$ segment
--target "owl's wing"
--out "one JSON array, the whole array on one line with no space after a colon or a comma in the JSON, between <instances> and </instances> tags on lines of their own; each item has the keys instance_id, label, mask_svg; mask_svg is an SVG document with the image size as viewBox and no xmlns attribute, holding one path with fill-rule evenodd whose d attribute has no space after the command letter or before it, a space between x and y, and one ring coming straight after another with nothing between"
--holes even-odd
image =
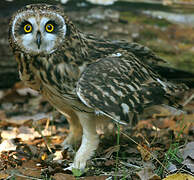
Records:
<instances>
[{"instance_id":1,"label":"owl's wing","mask_svg":"<svg viewBox=\"0 0 194 180\"><path fill-rule=\"evenodd\" d=\"M167 62L163 59L159 57L149 48L148 47L138 43L133 42L129 43L127 42L123 42L119 41L121 42L116 42L120 48L127 50L127 51L132 53L140 60L146 64L152 65L152 66L154 65L155 66L167 64Z\"/></svg>"},{"instance_id":2,"label":"owl's wing","mask_svg":"<svg viewBox=\"0 0 194 180\"><path fill-rule=\"evenodd\" d=\"M121 123L126 122L130 122L131 116L135 113L141 113L145 107L152 105L158 104L162 104L163 102L169 95L179 93L181 88L171 83L168 83L163 80L156 74L147 66L143 64L131 53L126 56L114 57L112 56L101 59L96 62L89 65L82 74L78 82L76 90L78 96L83 103L87 106L95 109L95 111L104 114L117 121Z\"/></svg>"}]
</instances>

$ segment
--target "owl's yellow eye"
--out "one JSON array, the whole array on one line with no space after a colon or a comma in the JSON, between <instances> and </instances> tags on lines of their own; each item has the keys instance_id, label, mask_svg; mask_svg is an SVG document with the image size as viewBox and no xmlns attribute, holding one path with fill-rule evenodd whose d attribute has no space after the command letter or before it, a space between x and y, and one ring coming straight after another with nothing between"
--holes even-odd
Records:
<instances>
[{"instance_id":1,"label":"owl's yellow eye","mask_svg":"<svg viewBox=\"0 0 194 180\"><path fill-rule=\"evenodd\" d=\"M30 33L32 30L32 26L30 24L26 24L24 27L24 30L26 33Z\"/></svg>"},{"instance_id":2,"label":"owl's yellow eye","mask_svg":"<svg viewBox=\"0 0 194 180\"><path fill-rule=\"evenodd\" d=\"M53 31L54 30L54 26L51 24L47 24L45 28L48 33L49 31L49 33Z\"/></svg>"}]
</instances>

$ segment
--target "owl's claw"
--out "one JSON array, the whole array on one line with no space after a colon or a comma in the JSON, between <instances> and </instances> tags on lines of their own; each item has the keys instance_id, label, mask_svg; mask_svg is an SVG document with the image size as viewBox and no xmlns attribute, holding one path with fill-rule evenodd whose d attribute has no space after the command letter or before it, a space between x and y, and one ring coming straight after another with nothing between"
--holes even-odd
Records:
<instances>
[{"instance_id":1,"label":"owl's claw","mask_svg":"<svg viewBox=\"0 0 194 180\"><path fill-rule=\"evenodd\" d=\"M84 168L85 170L87 160L82 156L80 157L76 156L74 160L74 162L69 164L70 166L62 170L67 171L68 170L72 172L73 169L78 169L83 172L84 172Z\"/></svg>"},{"instance_id":2,"label":"owl's claw","mask_svg":"<svg viewBox=\"0 0 194 180\"><path fill-rule=\"evenodd\" d=\"M74 169L79 171L83 173L84 173L85 169L85 165L84 164L81 168L80 164L79 166L76 166L74 163L76 162L72 163L71 163L69 167L62 169L65 171L69 171L73 172Z\"/></svg>"},{"instance_id":3,"label":"owl's claw","mask_svg":"<svg viewBox=\"0 0 194 180\"><path fill-rule=\"evenodd\" d=\"M72 172L73 167L74 169L74 164L72 162L69 167L62 169L65 171L71 171Z\"/></svg>"}]
</instances>

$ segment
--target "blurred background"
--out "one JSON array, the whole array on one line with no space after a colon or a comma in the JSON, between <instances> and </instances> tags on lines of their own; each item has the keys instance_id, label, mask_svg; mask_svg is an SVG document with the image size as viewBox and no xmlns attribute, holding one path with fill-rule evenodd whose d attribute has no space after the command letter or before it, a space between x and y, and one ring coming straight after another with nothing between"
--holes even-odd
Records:
<instances>
[{"instance_id":1,"label":"blurred background","mask_svg":"<svg viewBox=\"0 0 194 180\"><path fill-rule=\"evenodd\" d=\"M132 41L140 43L149 47L164 59L170 62L167 66L172 66L187 71L194 72L194 49L193 45L194 39L194 13L193 15L194 4L194 0L124 0L119 1L115 0L68 0L0 0L0 25L1 29L0 34L0 88L11 88L19 79L15 61L10 50L8 43L8 24L11 14L26 4L35 3L45 3L56 4L63 7L65 12L81 31L89 33L95 34L101 38L105 38L115 40L119 40L123 39L128 41Z\"/></svg>"}]
</instances>

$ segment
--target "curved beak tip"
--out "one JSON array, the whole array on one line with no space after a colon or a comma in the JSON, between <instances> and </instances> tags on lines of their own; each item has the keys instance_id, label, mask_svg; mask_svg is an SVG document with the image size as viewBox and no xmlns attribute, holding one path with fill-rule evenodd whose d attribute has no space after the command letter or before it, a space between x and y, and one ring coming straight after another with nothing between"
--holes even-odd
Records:
<instances>
[{"instance_id":1,"label":"curved beak tip","mask_svg":"<svg viewBox=\"0 0 194 180\"><path fill-rule=\"evenodd\" d=\"M39 33L37 33L37 37L36 41L38 48L39 49L40 49L41 41L41 34Z\"/></svg>"}]
</instances>

